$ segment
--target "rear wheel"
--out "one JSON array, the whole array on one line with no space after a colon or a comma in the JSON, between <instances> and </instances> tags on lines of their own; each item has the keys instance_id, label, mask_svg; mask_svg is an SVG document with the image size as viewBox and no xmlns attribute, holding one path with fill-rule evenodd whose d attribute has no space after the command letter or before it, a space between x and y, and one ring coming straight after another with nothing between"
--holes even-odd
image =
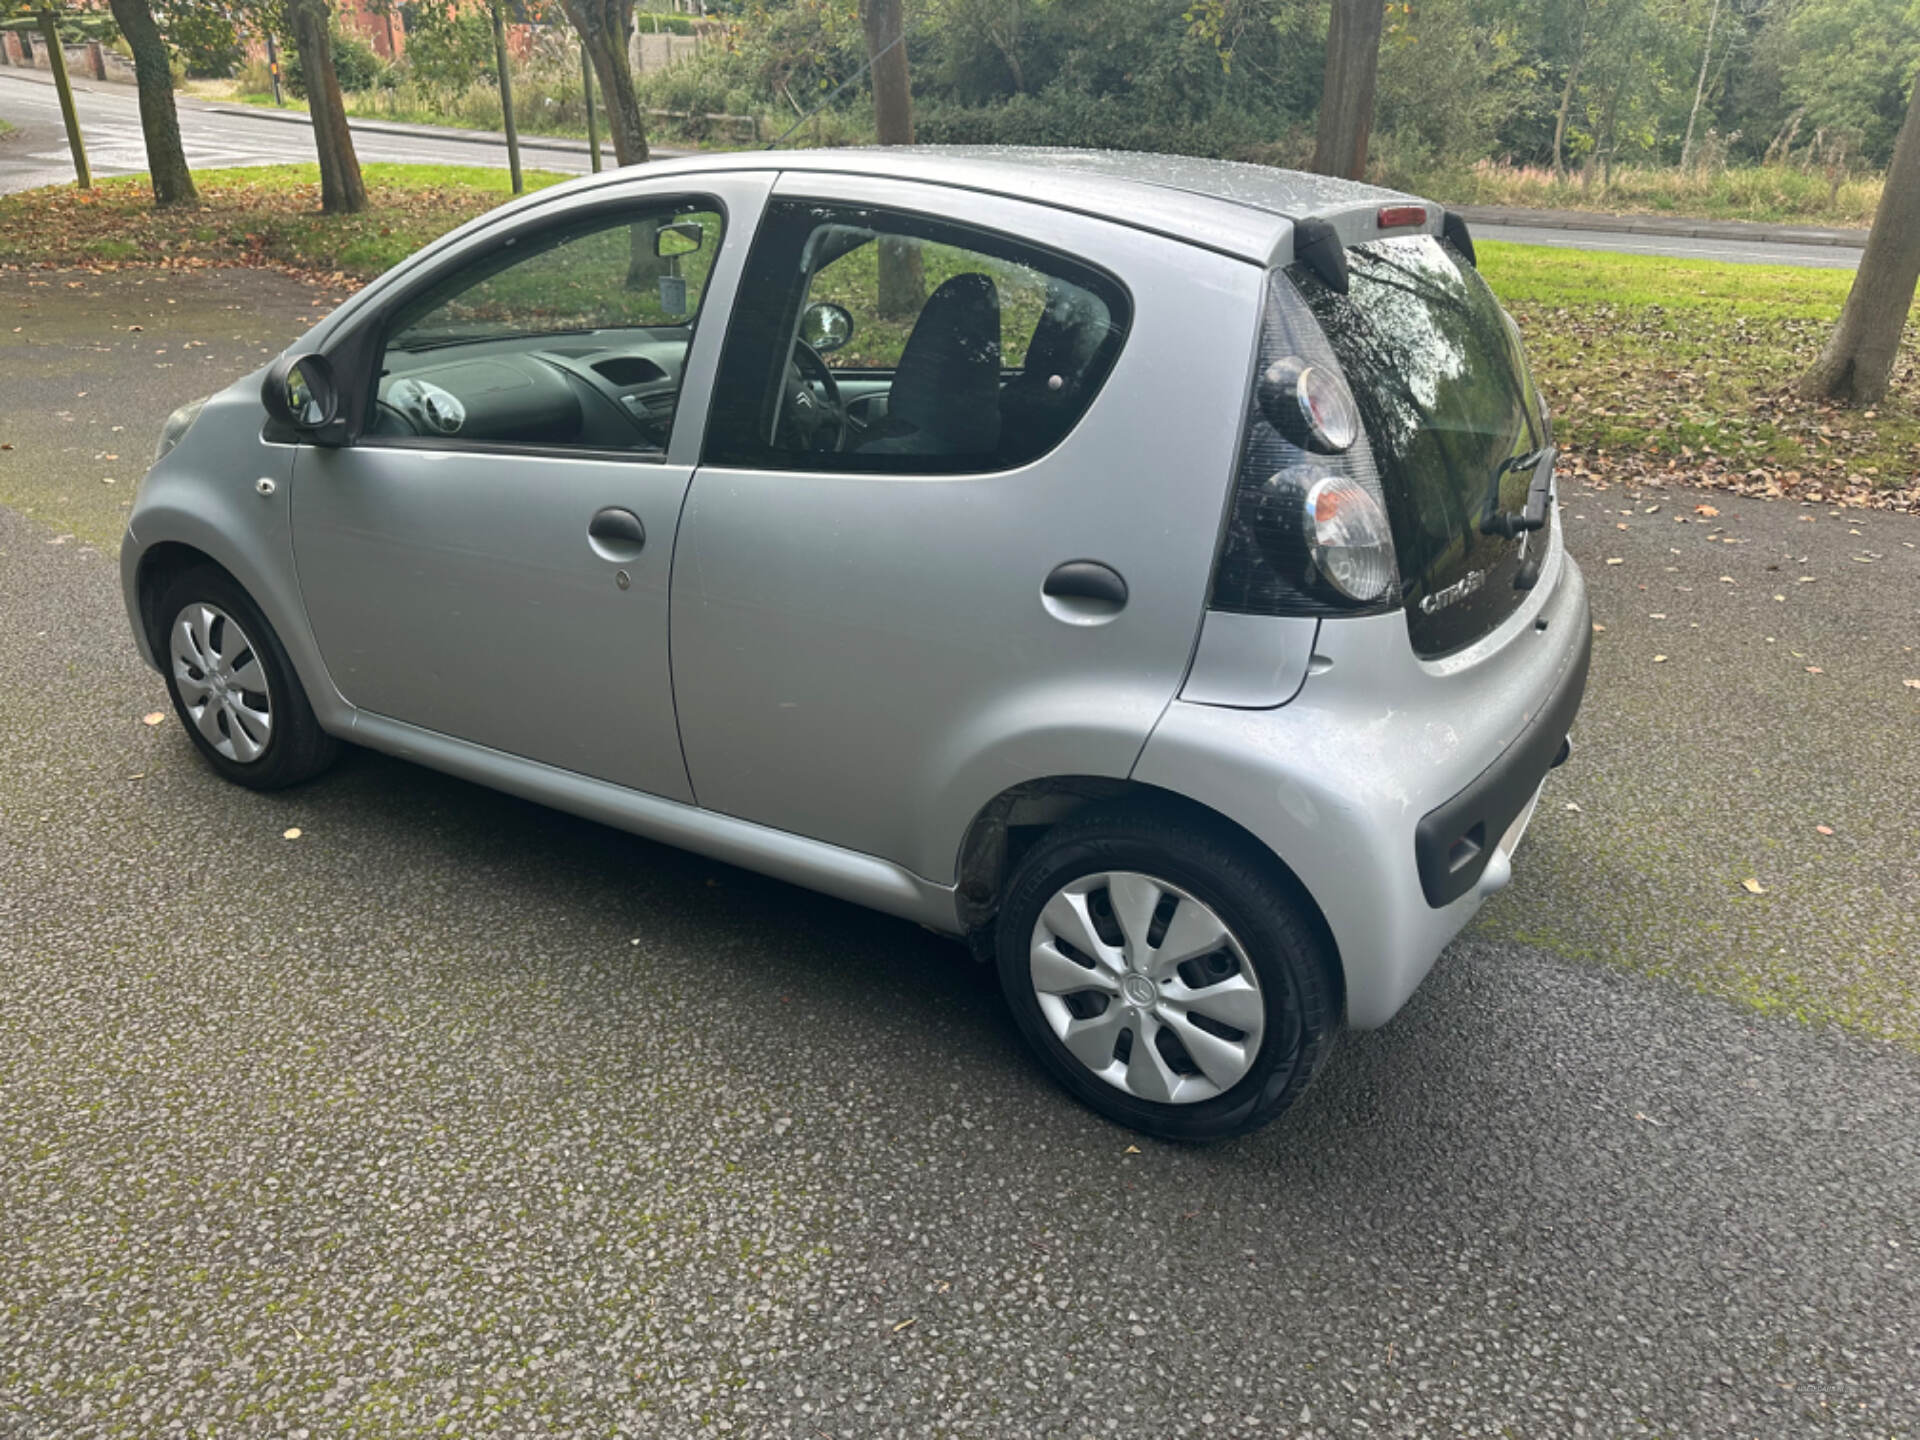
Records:
<instances>
[{"instance_id":1,"label":"rear wheel","mask_svg":"<svg viewBox=\"0 0 1920 1440\"><path fill-rule=\"evenodd\" d=\"M276 633L245 591L222 570L200 566L173 579L161 597L157 612L163 619L160 656L175 710L198 750L223 777L249 788L268 790L294 785L323 771L335 758L338 744L321 729Z\"/></svg>"},{"instance_id":2,"label":"rear wheel","mask_svg":"<svg viewBox=\"0 0 1920 1440\"><path fill-rule=\"evenodd\" d=\"M1123 1125L1167 1138L1198 1140L1245 1133L1274 1119L1300 1095L1329 1051L1339 1018L1330 956L1303 912L1303 902L1269 856L1229 832L1183 817L1131 812L1070 821L1045 836L1016 871L996 926L1001 984L1018 1024L1051 1070L1077 1097Z\"/></svg>"}]
</instances>

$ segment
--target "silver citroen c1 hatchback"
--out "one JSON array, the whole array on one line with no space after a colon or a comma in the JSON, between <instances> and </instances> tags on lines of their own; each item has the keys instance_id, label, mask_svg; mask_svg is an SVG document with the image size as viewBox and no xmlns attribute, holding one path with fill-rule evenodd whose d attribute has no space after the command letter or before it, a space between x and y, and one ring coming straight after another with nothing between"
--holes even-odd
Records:
<instances>
[{"instance_id":1,"label":"silver citroen c1 hatchback","mask_svg":"<svg viewBox=\"0 0 1920 1440\"><path fill-rule=\"evenodd\" d=\"M1548 415L1460 218L1401 194L1255 167L1120 153L903 150L709 156L587 178L504 206L424 249L331 314L268 369L171 416L132 513L121 562L132 627L195 745L226 779L265 790L317 775L342 741L371 747L967 937L997 968L1015 1022L1060 1082L1111 1119L1165 1137L1222 1137L1271 1120L1308 1085L1341 1025L1383 1025L1508 870L1548 770L1565 757L1591 649L1585 586L1559 535Z\"/></svg>"}]
</instances>

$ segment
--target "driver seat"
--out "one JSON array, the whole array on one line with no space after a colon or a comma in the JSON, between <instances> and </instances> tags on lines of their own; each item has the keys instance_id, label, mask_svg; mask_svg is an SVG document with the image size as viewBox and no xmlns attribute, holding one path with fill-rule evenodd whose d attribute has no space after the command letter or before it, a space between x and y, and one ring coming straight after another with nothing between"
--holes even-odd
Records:
<instances>
[{"instance_id":1,"label":"driver seat","mask_svg":"<svg viewBox=\"0 0 1920 1440\"><path fill-rule=\"evenodd\" d=\"M976 271L950 277L929 296L901 353L889 393L886 418L853 453L949 456L988 454L996 448L1000 439L1001 329L999 295L991 277Z\"/></svg>"}]
</instances>

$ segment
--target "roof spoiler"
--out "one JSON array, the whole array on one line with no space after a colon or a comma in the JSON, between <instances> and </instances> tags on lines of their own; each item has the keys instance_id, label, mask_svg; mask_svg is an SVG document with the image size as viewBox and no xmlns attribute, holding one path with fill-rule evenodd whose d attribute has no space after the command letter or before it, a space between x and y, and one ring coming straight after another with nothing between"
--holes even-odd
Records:
<instances>
[{"instance_id":1,"label":"roof spoiler","mask_svg":"<svg viewBox=\"0 0 1920 1440\"><path fill-rule=\"evenodd\" d=\"M1346 295L1350 290L1349 272L1344 247L1333 225L1325 219L1309 218L1294 222L1294 256L1296 261L1304 265L1335 293Z\"/></svg>"},{"instance_id":2,"label":"roof spoiler","mask_svg":"<svg viewBox=\"0 0 1920 1440\"><path fill-rule=\"evenodd\" d=\"M1464 217L1448 209L1444 214L1442 229L1443 238L1461 252L1470 265L1477 269L1477 257L1476 250Z\"/></svg>"},{"instance_id":3,"label":"roof spoiler","mask_svg":"<svg viewBox=\"0 0 1920 1440\"><path fill-rule=\"evenodd\" d=\"M1349 269L1344 245L1333 223L1323 218L1303 218L1294 223L1293 246L1295 261L1303 265L1333 291L1343 295L1350 292ZM1465 219L1454 211L1444 211L1442 217L1442 237L1462 254L1469 264L1477 268L1476 250Z\"/></svg>"}]
</instances>

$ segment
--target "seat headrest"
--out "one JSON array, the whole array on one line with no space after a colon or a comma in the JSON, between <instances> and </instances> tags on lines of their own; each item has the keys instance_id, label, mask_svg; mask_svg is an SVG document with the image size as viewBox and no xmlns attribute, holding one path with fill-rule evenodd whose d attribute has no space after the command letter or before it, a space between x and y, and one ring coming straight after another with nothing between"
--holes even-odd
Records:
<instances>
[{"instance_id":1,"label":"seat headrest","mask_svg":"<svg viewBox=\"0 0 1920 1440\"><path fill-rule=\"evenodd\" d=\"M888 396L888 417L911 428L946 453L964 454L991 451L998 442L1000 425L1001 325L999 296L993 280L983 273L969 272L950 277L926 301L902 352Z\"/></svg>"}]
</instances>

